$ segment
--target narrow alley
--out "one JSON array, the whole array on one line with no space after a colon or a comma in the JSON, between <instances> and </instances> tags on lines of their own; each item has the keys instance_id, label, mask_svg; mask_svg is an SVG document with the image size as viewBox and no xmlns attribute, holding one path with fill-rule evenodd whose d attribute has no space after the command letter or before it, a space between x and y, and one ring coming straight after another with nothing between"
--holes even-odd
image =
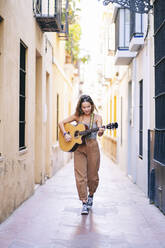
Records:
<instances>
[{"instance_id":1,"label":"narrow alley","mask_svg":"<svg viewBox=\"0 0 165 248\"><path fill-rule=\"evenodd\" d=\"M58 171L56 175L36 190L34 195L30 199L26 201L4 222L0 225L0 247L3 248L145 248L165 248L165 237L164 233L165 227L165 217L154 205L150 205L148 200L142 191L125 176L118 167L114 164L102 152L102 158L100 172L100 184L94 200L94 205L88 216L81 216L81 203L78 199L75 183L73 167L73 160L60 170Z\"/></svg>"}]
</instances>

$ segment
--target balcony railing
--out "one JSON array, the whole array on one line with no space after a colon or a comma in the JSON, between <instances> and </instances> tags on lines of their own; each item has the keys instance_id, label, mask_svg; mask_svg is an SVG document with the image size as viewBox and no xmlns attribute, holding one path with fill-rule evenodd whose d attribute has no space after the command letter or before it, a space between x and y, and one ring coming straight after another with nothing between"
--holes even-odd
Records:
<instances>
[{"instance_id":1,"label":"balcony railing","mask_svg":"<svg viewBox=\"0 0 165 248\"><path fill-rule=\"evenodd\" d=\"M66 35L68 34L68 0L33 0L33 11L36 19L40 27L43 32L57 32Z\"/></svg>"}]
</instances>

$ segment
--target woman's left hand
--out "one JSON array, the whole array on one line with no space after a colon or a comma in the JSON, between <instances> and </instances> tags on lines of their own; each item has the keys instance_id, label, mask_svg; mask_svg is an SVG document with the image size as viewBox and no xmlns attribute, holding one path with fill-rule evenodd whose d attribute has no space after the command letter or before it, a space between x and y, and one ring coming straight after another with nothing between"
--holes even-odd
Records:
<instances>
[{"instance_id":1,"label":"woman's left hand","mask_svg":"<svg viewBox=\"0 0 165 248\"><path fill-rule=\"evenodd\" d=\"M105 128L100 127L98 133L99 136L102 136L104 134Z\"/></svg>"}]
</instances>

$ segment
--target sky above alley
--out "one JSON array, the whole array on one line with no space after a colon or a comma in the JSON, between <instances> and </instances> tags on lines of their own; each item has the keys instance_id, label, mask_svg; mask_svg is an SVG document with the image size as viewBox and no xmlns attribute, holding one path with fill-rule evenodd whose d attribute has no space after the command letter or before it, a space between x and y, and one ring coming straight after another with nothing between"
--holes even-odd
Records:
<instances>
[{"instance_id":1,"label":"sky above alley","mask_svg":"<svg viewBox=\"0 0 165 248\"><path fill-rule=\"evenodd\" d=\"M95 0L80 0L80 6L81 10L80 15L80 22L82 30L82 32L80 46L81 51L79 56L90 55L90 60L88 64L85 68L84 83L84 89L85 93L90 94L92 93L97 94L96 83L97 79L97 75L96 70L97 72L98 65L100 62L100 48L99 50L100 42L99 38L100 32L100 27L101 23L102 13L104 7L101 1ZM95 86L95 91L93 91L94 89Z\"/></svg>"},{"instance_id":2,"label":"sky above alley","mask_svg":"<svg viewBox=\"0 0 165 248\"><path fill-rule=\"evenodd\" d=\"M80 15L81 19L81 23L82 31L81 41L80 45L82 52L89 53L94 56L95 55L97 54L98 48L99 31L99 27L101 19L101 12L102 7L103 7L101 2L97 0L82 0L80 1L81 11Z\"/></svg>"}]
</instances>

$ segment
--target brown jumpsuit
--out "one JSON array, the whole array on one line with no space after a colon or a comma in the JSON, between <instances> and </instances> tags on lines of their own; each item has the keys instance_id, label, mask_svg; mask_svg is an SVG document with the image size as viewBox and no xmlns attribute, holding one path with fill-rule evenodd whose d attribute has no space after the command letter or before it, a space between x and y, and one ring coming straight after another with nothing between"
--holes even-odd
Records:
<instances>
[{"instance_id":1,"label":"brown jumpsuit","mask_svg":"<svg viewBox=\"0 0 165 248\"><path fill-rule=\"evenodd\" d=\"M85 144L80 144L74 153L74 169L76 181L76 184L80 200L87 200L88 191L87 188L88 187L90 195L91 194L95 193L96 190L98 186L99 181L99 177L98 172L100 164L100 153L98 143L96 139L96 134L92 136L87 138Z\"/></svg>"}]
</instances>

